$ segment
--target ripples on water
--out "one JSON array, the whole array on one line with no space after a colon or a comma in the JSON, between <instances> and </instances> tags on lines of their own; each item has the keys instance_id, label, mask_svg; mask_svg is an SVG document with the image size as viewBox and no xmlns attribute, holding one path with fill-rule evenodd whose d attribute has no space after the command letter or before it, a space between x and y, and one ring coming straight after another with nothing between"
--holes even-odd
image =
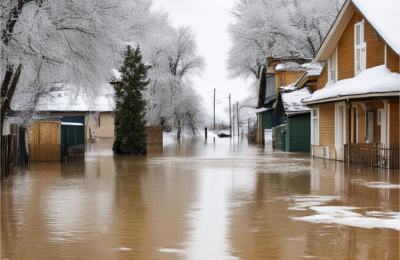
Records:
<instances>
[{"instance_id":1,"label":"ripples on water","mask_svg":"<svg viewBox=\"0 0 400 260\"><path fill-rule=\"evenodd\" d=\"M399 259L399 172L348 165L337 162L310 158L309 154L272 152L272 150L227 139L217 139L215 144L210 138L208 142L203 140L167 141L164 147L150 147L148 156L114 156L111 151L112 142L107 139L87 146L86 164L33 163L27 168L20 171L1 184L1 259L302 259L313 258L336 259Z\"/></svg>"}]
</instances>

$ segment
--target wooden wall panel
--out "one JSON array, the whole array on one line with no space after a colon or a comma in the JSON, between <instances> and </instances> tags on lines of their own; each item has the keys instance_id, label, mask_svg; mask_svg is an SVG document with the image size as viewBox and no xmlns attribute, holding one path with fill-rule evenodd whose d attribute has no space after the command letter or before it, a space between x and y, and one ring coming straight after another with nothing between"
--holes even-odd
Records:
<instances>
[{"instance_id":1,"label":"wooden wall panel","mask_svg":"<svg viewBox=\"0 0 400 260\"><path fill-rule=\"evenodd\" d=\"M323 70L321 76L318 78L317 83L317 90L324 88L328 81L328 70L327 65Z\"/></svg>"},{"instance_id":2,"label":"wooden wall panel","mask_svg":"<svg viewBox=\"0 0 400 260\"><path fill-rule=\"evenodd\" d=\"M358 143L365 143L365 110L361 107L363 106L358 105L357 107L358 113Z\"/></svg>"},{"instance_id":3,"label":"wooden wall panel","mask_svg":"<svg viewBox=\"0 0 400 260\"><path fill-rule=\"evenodd\" d=\"M296 82L305 72L306 71L277 71L275 75L275 87L277 92L278 88L282 86L285 87Z\"/></svg>"},{"instance_id":4,"label":"wooden wall panel","mask_svg":"<svg viewBox=\"0 0 400 260\"><path fill-rule=\"evenodd\" d=\"M392 50L388 45L387 50L387 67L393 72L400 73L400 64L399 55L392 51Z\"/></svg>"},{"instance_id":5,"label":"wooden wall panel","mask_svg":"<svg viewBox=\"0 0 400 260\"><path fill-rule=\"evenodd\" d=\"M356 11L346 28L338 44L338 79L340 80L354 77L355 75L354 69L355 65L354 50L354 25L357 23L362 21L363 19L359 12ZM378 35L373 27L365 20L364 27L364 39L366 43L367 55L367 68L370 68L384 64L385 43Z\"/></svg>"},{"instance_id":6,"label":"wooden wall panel","mask_svg":"<svg viewBox=\"0 0 400 260\"><path fill-rule=\"evenodd\" d=\"M374 28L366 21L365 20L364 27L364 39L367 45L367 62L366 64L367 68L370 68L385 64L385 43L378 35ZM353 27L354 29L354 24Z\"/></svg>"},{"instance_id":7,"label":"wooden wall panel","mask_svg":"<svg viewBox=\"0 0 400 260\"><path fill-rule=\"evenodd\" d=\"M390 143L399 143L400 141L399 133L400 135L400 129L399 124L400 126L399 119L400 115L399 110L399 100L390 100Z\"/></svg>"},{"instance_id":8,"label":"wooden wall panel","mask_svg":"<svg viewBox=\"0 0 400 260\"><path fill-rule=\"evenodd\" d=\"M42 121L38 122L35 122L33 126L30 127L31 134L30 137L30 161L35 162L59 162L61 157L60 158L61 146L61 122L53 121Z\"/></svg>"},{"instance_id":9,"label":"wooden wall panel","mask_svg":"<svg viewBox=\"0 0 400 260\"><path fill-rule=\"evenodd\" d=\"M327 104L323 104L319 105L319 110L320 114L319 121L320 127L319 132L320 130L319 145L322 146L329 146L330 150L334 152L335 146L335 104L333 103L329 103Z\"/></svg>"}]
</instances>

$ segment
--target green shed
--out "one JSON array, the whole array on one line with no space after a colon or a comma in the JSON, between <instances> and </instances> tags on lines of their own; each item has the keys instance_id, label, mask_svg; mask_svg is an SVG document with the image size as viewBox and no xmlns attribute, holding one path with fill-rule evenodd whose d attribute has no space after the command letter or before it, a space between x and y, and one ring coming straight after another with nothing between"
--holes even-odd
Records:
<instances>
[{"instance_id":1,"label":"green shed","mask_svg":"<svg viewBox=\"0 0 400 260\"><path fill-rule=\"evenodd\" d=\"M62 157L67 156L69 146L70 147L80 147L84 150L85 139L84 124L80 123L70 122L62 122L61 125L61 137Z\"/></svg>"},{"instance_id":2,"label":"green shed","mask_svg":"<svg viewBox=\"0 0 400 260\"><path fill-rule=\"evenodd\" d=\"M271 129L279 125L280 121L275 115L275 109L265 109L264 111L260 112L261 118L261 128L262 138L264 141L264 137L265 129Z\"/></svg>"},{"instance_id":3,"label":"green shed","mask_svg":"<svg viewBox=\"0 0 400 260\"><path fill-rule=\"evenodd\" d=\"M284 124L275 128L276 149L289 152L310 152L311 148L311 127L310 110L306 105L302 103L303 99L308 97L311 95L309 89L306 87L299 90L293 87L289 86L284 88L280 88L280 91L278 95L276 106L276 116L282 119Z\"/></svg>"}]
</instances>

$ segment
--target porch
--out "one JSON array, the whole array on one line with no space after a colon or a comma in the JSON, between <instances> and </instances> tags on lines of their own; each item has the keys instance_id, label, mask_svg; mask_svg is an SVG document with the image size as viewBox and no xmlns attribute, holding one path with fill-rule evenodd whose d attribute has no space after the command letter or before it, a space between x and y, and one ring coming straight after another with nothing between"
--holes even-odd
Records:
<instances>
[{"instance_id":1,"label":"porch","mask_svg":"<svg viewBox=\"0 0 400 260\"><path fill-rule=\"evenodd\" d=\"M350 163L375 167L393 169L400 169L400 161L399 157L400 155L399 151L400 143L391 143L387 145L380 143L351 143L345 146L345 161Z\"/></svg>"}]
</instances>

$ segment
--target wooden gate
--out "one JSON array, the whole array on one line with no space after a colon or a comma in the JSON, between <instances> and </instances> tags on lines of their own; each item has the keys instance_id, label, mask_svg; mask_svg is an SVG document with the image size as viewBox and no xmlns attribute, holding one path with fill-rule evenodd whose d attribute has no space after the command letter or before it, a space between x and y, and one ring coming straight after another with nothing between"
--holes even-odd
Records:
<instances>
[{"instance_id":1,"label":"wooden gate","mask_svg":"<svg viewBox=\"0 0 400 260\"><path fill-rule=\"evenodd\" d=\"M34 125L30 126L29 129L31 133L30 138L30 155L29 157L31 162L61 162L61 121L39 121L34 123Z\"/></svg>"}]
</instances>

